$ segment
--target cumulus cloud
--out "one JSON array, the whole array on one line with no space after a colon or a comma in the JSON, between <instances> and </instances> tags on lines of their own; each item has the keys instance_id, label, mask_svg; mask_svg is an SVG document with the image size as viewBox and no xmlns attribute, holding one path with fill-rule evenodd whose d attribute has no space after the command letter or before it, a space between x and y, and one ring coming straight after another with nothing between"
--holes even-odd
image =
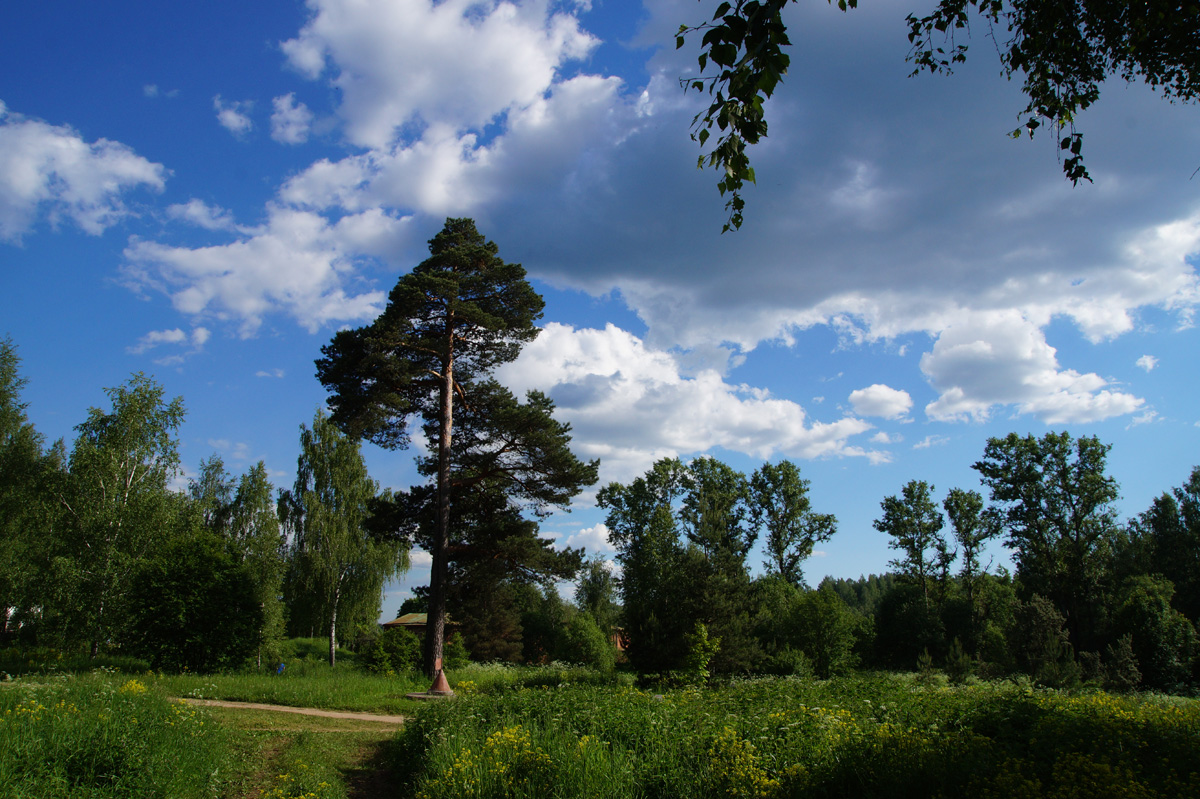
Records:
<instances>
[{"instance_id":1,"label":"cumulus cloud","mask_svg":"<svg viewBox=\"0 0 1200 799\"><path fill-rule=\"evenodd\" d=\"M1189 325L1200 294L1193 258L1200 250L1200 215L1186 185L1162 184L1163 152L1194 150L1192 129L1133 89L1091 109L1089 146L1098 183L1071 190L1045 151L1004 138L1021 95L1000 83L982 51L950 81L906 78L907 44L888 9L859 9L851 26L837 9L791 4L787 11L791 31L805 41L793 54L792 73L825 75L823 80L787 84L771 101L771 137L753 151L759 182L747 194L747 225L738 235L720 236L721 210L711 174L692 169L698 152L683 132L704 98L679 92L677 77L694 69L695 50L670 46L684 12L677 2L652 3L640 41L655 46L643 87L585 71L598 42L559 3L409 0L309 0L310 18L281 51L300 76L332 86L346 138L361 151L312 163L281 186L266 224L227 246L189 250L135 242L128 253L142 283L159 286L185 312L235 320L250 333L271 310L289 313L306 327L361 318L377 306L357 280L359 256L378 257L380 236L399 248L389 221L411 211L423 231L441 215L476 215L534 275L559 287L619 294L647 327L628 354L663 367L662 380L584 360L596 370L556 381L556 400L579 403L605 457L641 463L651 453L719 445L750 452L838 452L884 461L887 453L847 446L851 420L812 423L798 404L725 381L743 356L768 341L790 347L813 328L831 329L844 349L896 341L900 355L920 353L920 373L939 394L924 410L935 421L983 420L1002 410L1057 423L1093 421L1140 411L1144 400L1064 361L1046 335L1052 319L1069 319L1089 341L1099 342L1131 331L1140 308L1164 307ZM908 392L882 385L857 390L849 400L859 415L904 420L913 406ZM641 442L603 436L619 408L662 421ZM290 93L274 99L280 136L298 138L309 123L285 125L304 108ZM697 402L701 424L688 425L649 405L659 396ZM1122 130L1135 118L1158 148L1131 148L1105 131ZM783 430L776 442L744 417L750 407ZM621 331L573 331L616 348ZM348 235L352 223L362 229L362 246Z\"/></svg>"},{"instance_id":2,"label":"cumulus cloud","mask_svg":"<svg viewBox=\"0 0 1200 799\"><path fill-rule=\"evenodd\" d=\"M1148 373L1158 366L1158 359L1155 357L1147 354L1138 358L1135 365Z\"/></svg>"},{"instance_id":3,"label":"cumulus cloud","mask_svg":"<svg viewBox=\"0 0 1200 799\"><path fill-rule=\"evenodd\" d=\"M606 551L612 552L613 548L609 542L609 531L605 524L600 523L582 529L566 537L564 541L565 546L576 548L584 548L591 553Z\"/></svg>"},{"instance_id":4,"label":"cumulus cloud","mask_svg":"<svg viewBox=\"0 0 1200 799\"><path fill-rule=\"evenodd\" d=\"M1095 374L1059 368L1055 348L1048 344L1041 329L1016 311L998 311L965 315L942 330L931 351L921 357L921 369L941 395L924 409L930 418L941 421L988 418L995 407L1011 405L1050 424L1091 422L1134 412L1145 402L1132 394L1108 388L1107 381Z\"/></svg>"},{"instance_id":5,"label":"cumulus cloud","mask_svg":"<svg viewBox=\"0 0 1200 799\"><path fill-rule=\"evenodd\" d=\"M72 127L52 125L11 112L0 101L0 239L15 242L32 229L39 215L43 213L54 227L65 217L91 235L98 235L131 213L121 198L126 191L139 187L162 190L168 173L162 165L150 162L125 145L102 138L88 144Z\"/></svg>"},{"instance_id":6,"label":"cumulus cloud","mask_svg":"<svg viewBox=\"0 0 1200 799\"><path fill-rule=\"evenodd\" d=\"M167 214L169 218L181 221L210 231L225 230L234 230L236 226L229 211L222 208L211 206L201 200L194 198L185 203L169 205L167 209Z\"/></svg>"},{"instance_id":7,"label":"cumulus cloud","mask_svg":"<svg viewBox=\"0 0 1200 799\"><path fill-rule=\"evenodd\" d=\"M369 320L382 310L385 293L363 283L355 268L364 257L386 258L406 240L405 221L376 210L346 216L334 223L314 213L273 206L266 223L231 243L193 249L134 239L125 250L125 275L133 285L164 291L178 310L195 317L211 317L236 323L243 337L254 335L267 314L286 313L312 332L325 324Z\"/></svg>"},{"instance_id":8,"label":"cumulus cloud","mask_svg":"<svg viewBox=\"0 0 1200 799\"><path fill-rule=\"evenodd\" d=\"M254 107L252 101L239 101L225 102L219 94L213 97L213 107L217 114L218 122L237 138L243 136L253 129L253 123L247 113Z\"/></svg>"},{"instance_id":9,"label":"cumulus cloud","mask_svg":"<svg viewBox=\"0 0 1200 799\"><path fill-rule=\"evenodd\" d=\"M403 128L446 125L454 129L479 128L509 109L527 107L541 98L556 78L558 70L565 60L583 58L597 43L570 14L551 12L545 1L478 3L468 0L435 3L430 0L311 0L312 16L297 36L280 45L293 68L314 81L324 74L342 96L339 112L345 121L348 137L357 145L378 149L387 148Z\"/></svg>"},{"instance_id":10,"label":"cumulus cloud","mask_svg":"<svg viewBox=\"0 0 1200 799\"><path fill-rule=\"evenodd\" d=\"M301 144L307 141L314 115L303 102L296 102L294 92L273 99L274 109L271 118L271 137L276 141L287 144Z\"/></svg>"},{"instance_id":11,"label":"cumulus cloud","mask_svg":"<svg viewBox=\"0 0 1200 799\"><path fill-rule=\"evenodd\" d=\"M850 443L850 439L872 428L869 423L848 416L826 422L809 419L802 407L792 401L774 398L766 390L726 383L717 372L709 370L685 377L672 354L650 348L639 338L610 324L600 331L550 323L536 340L525 347L517 361L501 368L498 377L517 393L538 387L555 400L560 415L571 422L576 450L585 458L601 458L602 481L631 479L660 458L705 451L717 447L766 459L775 454L804 459L835 456L886 457Z\"/></svg>"},{"instance_id":12,"label":"cumulus cloud","mask_svg":"<svg viewBox=\"0 0 1200 799\"><path fill-rule=\"evenodd\" d=\"M280 379L285 376L285 371L279 367L274 369L266 370L260 370L256 371L255 376L261 378L273 378Z\"/></svg>"},{"instance_id":13,"label":"cumulus cloud","mask_svg":"<svg viewBox=\"0 0 1200 799\"><path fill-rule=\"evenodd\" d=\"M874 384L868 387L851 392L849 399L856 413L866 416L875 416L887 419L898 419L907 415L913 404L908 392L880 384Z\"/></svg>"}]
</instances>

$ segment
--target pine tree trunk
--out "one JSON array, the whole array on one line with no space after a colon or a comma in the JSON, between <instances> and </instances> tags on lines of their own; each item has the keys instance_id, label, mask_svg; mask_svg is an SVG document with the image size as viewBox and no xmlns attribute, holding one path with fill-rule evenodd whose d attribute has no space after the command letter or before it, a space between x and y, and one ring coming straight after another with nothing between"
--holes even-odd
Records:
<instances>
[{"instance_id":1,"label":"pine tree trunk","mask_svg":"<svg viewBox=\"0 0 1200 799\"><path fill-rule=\"evenodd\" d=\"M438 528L434 540L425 651L425 672L432 680L443 659L446 606L447 552L449 545L450 509L450 462L453 422L453 340L450 334L447 341L448 355L439 392L441 411L438 452Z\"/></svg>"}]
</instances>

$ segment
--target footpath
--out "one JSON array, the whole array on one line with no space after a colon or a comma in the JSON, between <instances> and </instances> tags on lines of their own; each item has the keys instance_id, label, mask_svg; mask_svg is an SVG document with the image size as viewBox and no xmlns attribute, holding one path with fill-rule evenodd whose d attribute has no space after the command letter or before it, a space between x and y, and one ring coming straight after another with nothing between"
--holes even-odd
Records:
<instances>
[{"instance_id":1,"label":"footpath","mask_svg":"<svg viewBox=\"0 0 1200 799\"><path fill-rule=\"evenodd\" d=\"M183 698L186 703L196 705L261 710L323 717L377 722L382 724L401 725L406 721L405 716L306 708L259 703L187 698Z\"/></svg>"}]
</instances>

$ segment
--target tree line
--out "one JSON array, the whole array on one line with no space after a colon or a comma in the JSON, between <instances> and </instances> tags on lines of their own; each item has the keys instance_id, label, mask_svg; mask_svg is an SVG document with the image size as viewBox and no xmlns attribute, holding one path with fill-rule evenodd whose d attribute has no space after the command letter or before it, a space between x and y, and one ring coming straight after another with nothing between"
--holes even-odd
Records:
<instances>
[{"instance_id":1,"label":"tree line","mask_svg":"<svg viewBox=\"0 0 1200 799\"><path fill-rule=\"evenodd\" d=\"M327 636L333 663L337 643L376 626L384 581L408 568L408 548L400 541L371 533L372 506L388 496L368 474L357 443L334 428L322 411L301 431L297 478L291 490L276 491L261 460L241 475L231 475L218 455L207 458L183 491L174 487L181 474L177 434L185 416L183 398L167 399L160 384L140 373L105 392L112 407L90 409L69 449L61 439L49 447L26 417L17 351L11 340L0 341L0 634L4 643L133 655L159 668L201 671L277 662L278 644L287 635Z\"/></svg>"},{"instance_id":2,"label":"tree line","mask_svg":"<svg viewBox=\"0 0 1200 799\"><path fill-rule=\"evenodd\" d=\"M108 393L114 408L91 411L69 456L62 441L49 450L24 415L16 350L9 341L3 347L0 443L7 466L0 496L7 512L0 539L0 608L5 608L4 631L69 647L118 648L167 666L229 666L252 649L261 664L281 635L325 635L333 665L339 640L375 633L383 583L407 568L409 547L418 544L433 555L431 582L422 599L429 616L423 661L430 676L440 669L445 645L447 602L461 602L487 620L487 604L471 608L470 601L524 588L547 602L554 579L573 579L582 565L582 550L557 550L539 534L538 520L597 480L598 461L582 462L570 451L570 426L553 419L554 402L536 390L520 400L490 375L535 337L544 302L526 280L522 266L504 262L470 219L450 219L429 244L431 256L399 279L382 314L369 326L337 333L316 362L318 377L330 392L330 416L318 411L311 428L302 426L295 486L274 496L262 462L238 479L213 455L184 493L169 489L180 470L175 436L184 416L182 398L166 401L161 387L141 374ZM387 449L405 448L418 419L432 454L418 459L418 472L430 482L403 490L382 489L368 474L358 447L364 438ZM480 635L475 637L477 656L488 651ZM598 628L583 632L595 644ZM494 653L512 656L502 644Z\"/></svg>"},{"instance_id":3,"label":"tree line","mask_svg":"<svg viewBox=\"0 0 1200 799\"><path fill-rule=\"evenodd\" d=\"M1200 679L1196 626L1200 607L1200 466L1184 484L1161 495L1147 511L1121 524L1115 511L1119 485L1106 471L1108 444L1064 432L988 439L982 458L973 465L989 495L953 488L939 499L934 486L916 479L882 500L874 527L897 553L887 574L851 580L825 579L813 590L804 583L802 565L815 544L836 534L836 519L811 508L808 483L792 463L765 464L749 478L712 458L662 460L630 484L609 484L599 495L620 567L621 624L628 639L628 656L639 672L675 676L712 672L812 673L824 678L858 668L942 669L958 680L973 672L992 677L1024 673L1043 684L1068 687L1086 679L1113 687L1191 692ZM992 540L1009 547L1016 569L993 568L985 553ZM752 578L747 557L760 533L765 535L763 574Z\"/></svg>"}]
</instances>

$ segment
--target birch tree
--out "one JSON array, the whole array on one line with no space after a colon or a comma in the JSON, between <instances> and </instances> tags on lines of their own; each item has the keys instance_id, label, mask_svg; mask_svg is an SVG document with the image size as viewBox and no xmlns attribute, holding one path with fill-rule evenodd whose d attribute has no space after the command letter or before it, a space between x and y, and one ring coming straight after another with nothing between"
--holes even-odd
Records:
<instances>
[{"instance_id":1,"label":"birch tree","mask_svg":"<svg viewBox=\"0 0 1200 799\"><path fill-rule=\"evenodd\" d=\"M301 425L301 447L294 490L280 495L280 514L290 531L294 578L293 589L307 594L329 640L329 665L335 666L339 623L378 615L383 585L388 579L408 569L408 552L398 541L377 540L366 531L370 503L379 493L378 484L370 478L357 441L342 434L323 411L317 413L311 429Z\"/></svg>"}]
</instances>

